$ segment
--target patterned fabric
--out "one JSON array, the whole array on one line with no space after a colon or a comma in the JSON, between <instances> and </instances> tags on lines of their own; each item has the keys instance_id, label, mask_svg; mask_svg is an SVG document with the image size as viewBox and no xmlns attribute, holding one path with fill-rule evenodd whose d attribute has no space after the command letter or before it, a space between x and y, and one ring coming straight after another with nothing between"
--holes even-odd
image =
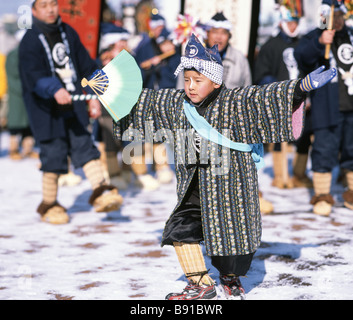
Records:
<instances>
[{"instance_id":1,"label":"patterned fabric","mask_svg":"<svg viewBox=\"0 0 353 320\"><path fill-rule=\"evenodd\" d=\"M181 57L181 62L173 75L177 76L183 69L188 69L195 68L199 72L214 82L221 85L223 81L223 69L222 60L218 51L218 46L216 45L211 48L205 48L198 38L193 34L192 34L188 43L185 49L185 56Z\"/></svg>"},{"instance_id":2,"label":"patterned fabric","mask_svg":"<svg viewBox=\"0 0 353 320\"><path fill-rule=\"evenodd\" d=\"M120 139L127 136L124 130L131 129L130 133L139 133L142 139L151 137L151 129L160 140L163 135L167 142L173 145L176 171L178 200L175 210L179 207L197 169L199 175L200 197L205 248L208 256L220 256L243 255L255 252L260 244L261 238L261 216L259 207L258 180L256 167L250 153L246 153L228 149L213 143L209 141L207 151L211 165L205 168L193 166L189 171L186 165L194 160L195 151L192 146L192 138L188 139L188 134L193 130L184 113L183 106L185 90L165 89L157 91L149 89L144 89L137 104L129 115L113 126L116 136ZM228 130L230 139L236 142L256 144L261 143L274 143L294 140L293 130L292 109L294 91L298 81L294 80L269 84L264 86L251 86L240 89L228 89L224 86L216 99L209 105L204 116L211 125L220 132ZM301 109L301 120L305 117L302 105L296 112ZM146 121L153 121L153 128L146 125ZM299 127L303 128L303 121L298 122Z\"/></svg>"},{"instance_id":3,"label":"patterned fabric","mask_svg":"<svg viewBox=\"0 0 353 320\"><path fill-rule=\"evenodd\" d=\"M309 76L308 76L304 78L301 83L300 86L302 90L302 91L309 92L315 89L312 80Z\"/></svg>"},{"instance_id":4,"label":"patterned fabric","mask_svg":"<svg viewBox=\"0 0 353 320\"><path fill-rule=\"evenodd\" d=\"M185 57L181 57L181 62L174 74L176 76L184 69L189 69L194 68L211 80L216 83L218 84L222 84L223 74L223 66L215 62L200 60L202 59L194 59Z\"/></svg>"},{"instance_id":5,"label":"patterned fabric","mask_svg":"<svg viewBox=\"0 0 353 320\"><path fill-rule=\"evenodd\" d=\"M229 148L235 150L245 152L252 152L253 159L256 164L258 170L265 166L263 158L264 154L263 146L262 144L250 145L251 144L237 143L232 141L212 127L197 111L191 104L184 100L184 111L188 120L192 125L199 135L199 136L218 144Z\"/></svg>"}]
</instances>

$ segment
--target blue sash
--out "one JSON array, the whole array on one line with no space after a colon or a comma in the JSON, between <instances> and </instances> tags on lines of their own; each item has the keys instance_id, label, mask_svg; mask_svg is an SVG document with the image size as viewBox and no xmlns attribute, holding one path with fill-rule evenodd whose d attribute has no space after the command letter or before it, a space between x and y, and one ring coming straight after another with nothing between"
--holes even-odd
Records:
<instances>
[{"instance_id":1,"label":"blue sash","mask_svg":"<svg viewBox=\"0 0 353 320\"><path fill-rule=\"evenodd\" d=\"M184 111L187 118L193 127L198 133L201 136L206 139L215 143L231 149L243 152L250 152L253 159L258 170L264 167L265 163L263 158L264 154L263 144L251 144L239 143L232 141L220 133L209 124L206 119L199 114L194 106L190 105L187 101L184 101Z\"/></svg>"}]
</instances>

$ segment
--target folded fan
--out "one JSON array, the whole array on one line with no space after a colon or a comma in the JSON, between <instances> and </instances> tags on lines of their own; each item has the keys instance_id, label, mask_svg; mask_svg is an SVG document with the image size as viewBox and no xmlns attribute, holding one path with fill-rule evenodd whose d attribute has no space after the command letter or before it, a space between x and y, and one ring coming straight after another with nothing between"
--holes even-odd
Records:
<instances>
[{"instance_id":1,"label":"folded fan","mask_svg":"<svg viewBox=\"0 0 353 320\"><path fill-rule=\"evenodd\" d=\"M142 88L142 78L140 69L135 60L127 51L123 50L109 63L102 69L96 70L88 81L85 77L82 81L82 87L86 87L88 85L98 97L100 101L115 121L118 121L130 113L131 110L136 103L140 95Z\"/></svg>"}]
</instances>

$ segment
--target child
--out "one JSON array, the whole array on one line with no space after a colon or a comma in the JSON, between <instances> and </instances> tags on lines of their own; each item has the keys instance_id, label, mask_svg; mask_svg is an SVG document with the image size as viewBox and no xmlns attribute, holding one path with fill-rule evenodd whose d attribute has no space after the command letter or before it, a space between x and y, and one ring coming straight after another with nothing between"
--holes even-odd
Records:
<instances>
[{"instance_id":1,"label":"child","mask_svg":"<svg viewBox=\"0 0 353 320\"><path fill-rule=\"evenodd\" d=\"M213 299L217 297L214 280L208 275L201 249L200 242L204 242L207 255L211 257L212 264L219 270L221 284L228 298L238 298L244 295L244 291L239 280L239 276L244 276L249 269L254 254L260 244L261 232L261 217L260 213L256 164L261 161L256 147L261 144L293 140L299 137L303 126L305 91L322 86L335 75L335 69L321 73L322 68L306 77L303 81L296 80L269 84L264 86L251 86L241 89L228 89L222 84L223 66L216 46L207 50L193 34L186 47L186 53L175 73L175 76L184 69L185 90L167 89L159 90L143 89L138 102L129 115L115 124L115 133L119 139L125 129L139 129L146 138L149 133L145 129L146 123L153 123L153 130L164 130L166 139L171 136L166 133L172 133L174 145L178 201L176 207L167 222L163 234L162 245L173 245L182 268L190 283L181 293L170 293L165 299L174 300ZM241 143L211 143L199 137L209 131L213 133L214 128L219 132L228 132L228 139ZM221 163L214 162L221 158Z\"/></svg>"}]
</instances>

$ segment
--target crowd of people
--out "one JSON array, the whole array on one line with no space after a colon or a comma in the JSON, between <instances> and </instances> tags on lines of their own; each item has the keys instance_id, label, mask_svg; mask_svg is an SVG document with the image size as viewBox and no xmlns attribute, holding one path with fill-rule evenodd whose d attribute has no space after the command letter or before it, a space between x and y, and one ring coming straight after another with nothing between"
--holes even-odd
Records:
<instances>
[{"instance_id":1,"label":"crowd of people","mask_svg":"<svg viewBox=\"0 0 353 320\"><path fill-rule=\"evenodd\" d=\"M208 274L204 264L200 242L204 242L212 263L220 271L220 281L229 298L245 296L238 276L246 275L261 238L261 214L270 214L274 209L270 201L264 199L257 183L257 166L263 156L263 148L273 156L273 186L279 188L314 188L312 202L314 214L329 216L335 201L331 195L332 171L339 164L346 188L343 197L345 206L353 211L353 92L352 88L353 44L352 31L344 23L348 8L340 1L334 1L333 24L332 30L318 28L303 36L298 33L299 22L304 13L293 1L280 1L280 22L275 34L260 48L252 71L246 57L230 44L232 25L223 12L218 12L204 25L206 36L204 45L192 34L185 49L173 41L171 30L167 30L165 18L158 14L151 14L148 31L139 35L139 42L130 48L131 33L111 22L102 22L98 60L92 60L72 27L61 21L57 0L33 0L32 5L33 27L20 35L18 48L9 53L5 64L7 88L0 88L0 99L8 95L7 128L10 134L9 157L15 161L28 157L39 157L42 171L42 200L37 209L42 221L53 224L67 224L70 219L66 209L57 200L60 185L80 182L70 168L82 168L92 187L90 202L97 212L107 212L119 209L124 200L119 191L127 188L133 179L145 190L156 190L176 178L178 203L166 224L161 245L173 245L183 270L190 283L183 292L169 294L166 299L212 299L216 296L214 281ZM131 114L116 124L97 99L86 101L72 101L72 95L83 93L80 80L105 66L124 49L130 52L140 67L143 81L141 97ZM166 144L145 145L140 154L134 154L131 165L124 164L120 155L127 142L121 139L122 129L152 119L157 129L194 128L192 144L198 161L194 164L172 167L168 159L173 150ZM213 166L202 162L203 140L207 140L196 128L191 119L211 130L229 128L236 145L231 147L229 172L212 178ZM322 19L330 20L331 2L324 0L322 6ZM292 149L295 154L291 169L287 158ZM312 181L308 174L308 160L311 155ZM153 158L153 167L147 164L146 157ZM331 55L325 56L326 47ZM329 70L323 72L322 64ZM179 113L184 107L185 115Z\"/></svg>"}]
</instances>

